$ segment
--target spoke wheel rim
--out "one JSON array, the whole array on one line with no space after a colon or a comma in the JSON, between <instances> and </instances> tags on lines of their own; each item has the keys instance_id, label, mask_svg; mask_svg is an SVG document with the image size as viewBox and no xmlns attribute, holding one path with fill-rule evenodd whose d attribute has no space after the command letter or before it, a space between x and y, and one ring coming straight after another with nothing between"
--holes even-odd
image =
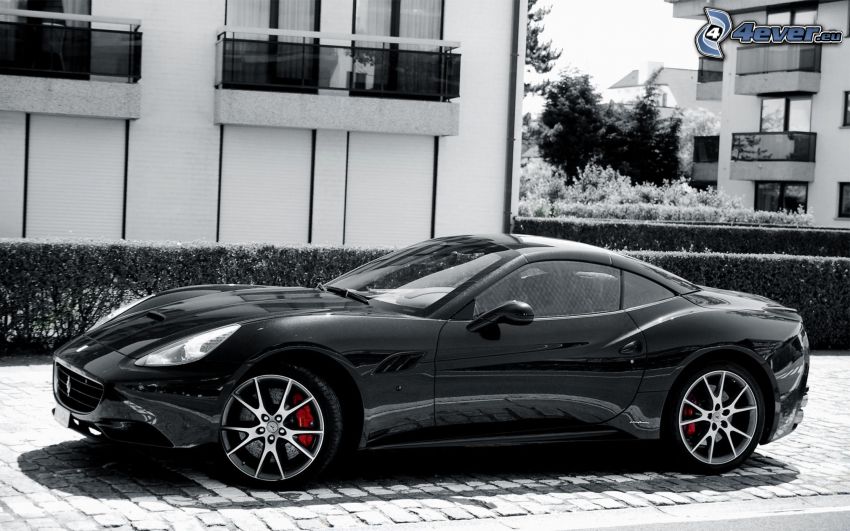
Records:
<instances>
[{"instance_id":1,"label":"spoke wheel rim","mask_svg":"<svg viewBox=\"0 0 850 531\"><path fill-rule=\"evenodd\" d=\"M320 452L324 437L325 426L320 405L315 397L305 386L294 379L279 375L262 375L248 379L237 387L230 395L223 411L220 427L220 440L225 454L231 463L241 472L252 479L264 481L279 481L294 478L309 468Z\"/></svg>"},{"instance_id":2,"label":"spoke wheel rim","mask_svg":"<svg viewBox=\"0 0 850 531\"><path fill-rule=\"evenodd\" d=\"M678 409L677 422L680 437L686 449L693 458L710 465L723 465L738 458L752 442L757 428L759 412L755 394L745 379L737 373L726 370L717 370L703 374L693 382L686 392Z\"/></svg>"}]
</instances>

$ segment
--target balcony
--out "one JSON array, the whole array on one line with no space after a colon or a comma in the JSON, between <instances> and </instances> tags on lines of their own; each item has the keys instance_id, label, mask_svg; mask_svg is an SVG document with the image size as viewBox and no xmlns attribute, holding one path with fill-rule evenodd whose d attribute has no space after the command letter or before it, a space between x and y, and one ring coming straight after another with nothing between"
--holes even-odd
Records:
<instances>
[{"instance_id":1,"label":"balcony","mask_svg":"<svg viewBox=\"0 0 850 531\"><path fill-rule=\"evenodd\" d=\"M735 21L739 20L735 15L742 11L748 11L763 10L766 8L775 6L778 2L774 0L664 0L667 2L673 4L673 16L676 18L684 18L697 19L705 22L704 8L708 6L727 11L732 13Z\"/></svg>"},{"instance_id":2,"label":"balcony","mask_svg":"<svg viewBox=\"0 0 850 531\"><path fill-rule=\"evenodd\" d=\"M804 181L810 182L814 180L815 159L817 134L808 132L780 132L778 133L741 133L733 134L732 143L732 153L731 178L735 180Z\"/></svg>"},{"instance_id":3,"label":"balcony","mask_svg":"<svg viewBox=\"0 0 850 531\"><path fill-rule=\"evenodd\" d=\"M142 35L139 20L0 8L0 89L0 110L117 118L138 118L140 110L140 91L136 84L141 76Z\"/></svg>"},{"instance_id":4,"label":"balcony","mask_svg":"<svg viewBox=\"0 0 850 531\"><path fill-rule=\"evenodd\" d=\"M723 68L723 61L703 57L700 58L697 82L697 100L704 101L717 101L721 100L722 94Z\"/></svg>"},{"instance_id":5,"label":"balcony","mask_svg":"<svg viewBox=\"0 0 850 531\"><path fill-rule=\"evenodd\" d=\"M695 136L694 141L693 164L693 171L691 177L693 181L715 183L717 182L717 178L719 154L719 136Z\"/></svg>"},{"instance_id":6,"label":"balcony","mask_svg":"<svg viewBox=\"0 0 850 531\"><path fill-rule=\"evenodd\" d=\"M228 124L340 129L352 131L386 132L442 136L458 134L458 105L450 102L460 96L460 55L454 51L460 44L446 41L282 30L223 27L216 42L216 122Z\"/></svg>"},{"instance_id":7,"label":"balcony","mask_svg":"<svg viewBox=\"0 0 850 531\"><path fill-rule=\"evenodd\" d=\"M796 45L764 45L740 47L737 52L737 77L735 87L736 94L745 95L757 95L790 92L816 93L820 90L821 52L821 45Z\"/></svg>"}]
</instances>

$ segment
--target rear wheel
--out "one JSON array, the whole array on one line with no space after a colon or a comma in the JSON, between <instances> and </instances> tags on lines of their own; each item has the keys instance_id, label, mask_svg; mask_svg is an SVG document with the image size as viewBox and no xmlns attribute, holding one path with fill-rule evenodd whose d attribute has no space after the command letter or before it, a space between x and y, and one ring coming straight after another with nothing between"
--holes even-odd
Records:
<instances>
[{"instance_id":1,"label":"rear wheel","mask_svg":"<svg viewBox=\"0 0 850 531\"><path fill-rule=\"evenodd\" d=\"M720 473L736 467L753 453L762 434L764 423L764 402L761 391L751 374L744 368L732 363L722 363L707 366L692 372L675 391L673 406L668 411L666 434L687 468L706 473Z\"/></svg>"},{"instance_id":2,"label":"rear wheel","mask_svg":"<svg viewBox=\"0 0 850 531\"><path fill-rule=\"evenodd\" d=\"M227 401L223 411L220 429L220 444L224 455L234 471L243 479L279 486L295 485L316 476L332 461L339 448L342 432L342 417L340 404L332 389L320 376L300 367L282 367L279 373L255 375L245 380L234 389Z\"/></svg>"}]
</instances>

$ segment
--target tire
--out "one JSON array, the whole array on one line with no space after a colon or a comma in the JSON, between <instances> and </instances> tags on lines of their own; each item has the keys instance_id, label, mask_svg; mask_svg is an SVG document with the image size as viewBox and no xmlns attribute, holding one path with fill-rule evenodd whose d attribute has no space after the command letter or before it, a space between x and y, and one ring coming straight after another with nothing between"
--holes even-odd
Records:
<instances>
[{"instance_id":1,"label":"tire","mask_svg":"<svg viewBox=\"0 0 850 531\"><path fill-rule=\"evenodd\" d=\"M337 455L341 444L343 432L343 417L340 402L330 385L319 375L305 368L288 365L248 377L234 387L222 410L219 440L219 454L228 466L232 477L253 484L286 489L301 485L315 478L324 471ZM257 401L258 391L264 400Z\"/></svg>"},{"instance_id":2,"label":"tire","mask_svg":"<svg viewBox=\"0 0 850 531\"><path fill-rule=\"evenodd\" d=\"M678 458L679 463L687 470L707 474L719 474L735 468L748 458L757 446L764 428L765 410L763 393L754 378L745 368L730 362L721 362L702 366L689 372L672 391L672 401L667 409L665 417L665 438Z\"/></svg>"}]
</instances>

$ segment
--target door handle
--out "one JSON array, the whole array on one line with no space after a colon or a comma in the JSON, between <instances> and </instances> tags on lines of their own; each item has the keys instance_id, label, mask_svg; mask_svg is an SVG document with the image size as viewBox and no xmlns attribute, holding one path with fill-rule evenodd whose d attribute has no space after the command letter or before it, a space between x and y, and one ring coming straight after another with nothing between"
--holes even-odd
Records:
<instances>
[{"instance_id":1,"label":"door handle","mask_svg":"<svg viewBox=\"0 0 850 531\"><path fill-rule=\"evenodd\" d=\"M622 347L619 351L622 354L637 354L642 352L642 345L640 341L636 340L628 343Z\"/></svg>"}]
</instances>

